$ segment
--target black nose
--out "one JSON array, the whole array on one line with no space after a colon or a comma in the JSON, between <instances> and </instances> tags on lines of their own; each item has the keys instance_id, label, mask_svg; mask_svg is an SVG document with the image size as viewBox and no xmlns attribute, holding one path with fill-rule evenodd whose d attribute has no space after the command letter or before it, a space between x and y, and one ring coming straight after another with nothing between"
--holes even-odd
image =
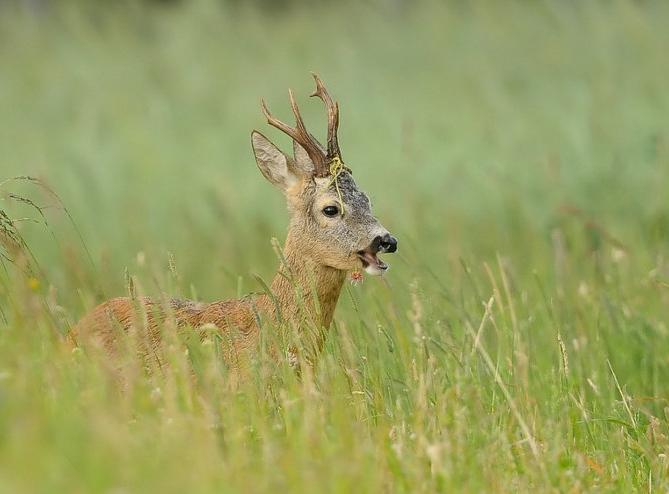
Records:
<instances>
[{"instance_id":1,"label":"black nose","mask_svg":"<svg viewBox=\"0 0 669 494\"><path fill-rule=\"evenodd\" d=\"M380 251L385 252L391 253L396 252L398 243L396 238L390 235L391 234L387 234L380 238L379 247L380 245Z\"/></svg>"}]
</instances>

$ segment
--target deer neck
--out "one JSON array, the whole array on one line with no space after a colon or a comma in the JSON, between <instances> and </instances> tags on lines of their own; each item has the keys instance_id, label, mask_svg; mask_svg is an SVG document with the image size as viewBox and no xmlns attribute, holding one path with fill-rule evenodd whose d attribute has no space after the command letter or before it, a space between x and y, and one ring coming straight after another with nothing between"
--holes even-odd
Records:
<instances>
[{"instance_id":1,"label":"deer neck","mask_svg":"<svg viewBox=\"0 0 669 494\"><path fill-rule=\"evenodd\" d=\"M276 314L278 309L280 315L277 319L288 321L299 324L306 319L324 329L329 328L347 272L321 264L305 255L298 247L299 243L289 233L283 252L283 257L280 267L271 284L271 291L274 299L269 301L274 306L269 309Z\"/></svg>"}]
</instances>

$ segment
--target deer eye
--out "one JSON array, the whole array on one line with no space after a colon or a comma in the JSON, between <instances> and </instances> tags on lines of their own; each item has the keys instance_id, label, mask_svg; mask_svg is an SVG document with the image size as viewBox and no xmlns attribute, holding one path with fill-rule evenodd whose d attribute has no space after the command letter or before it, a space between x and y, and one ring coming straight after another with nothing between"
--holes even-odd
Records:
<instances>
[{"instance_id":1,"label":"deer eye","mask_svg":"<svg viewBox=\"0 0 669 494\"><path fill-rule=\"evenodd\" d=\"M322 211L325 216L332 217L336 216L339 212L339 208L336 206L326 206Z\"/></svg>"}]
</instances>

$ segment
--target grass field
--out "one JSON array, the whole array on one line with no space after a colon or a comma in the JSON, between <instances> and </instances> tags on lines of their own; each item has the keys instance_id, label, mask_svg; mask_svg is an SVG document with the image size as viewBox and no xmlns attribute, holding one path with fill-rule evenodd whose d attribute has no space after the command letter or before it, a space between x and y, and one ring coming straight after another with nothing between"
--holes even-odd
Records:
<instances>
[{"instance_id":1,"label":"grass field","mask_svg":"<svg viewBox=\"0 0 669 494\"><path fill-rule=\"evenodd\" d=\"M0 189L1 229L17 229L34 257L23 260L5 244L0 273L0 493L271 492L661 492L669 491L669 41L669 5L662 2L553 2L409 3L382 1L300 4L192 2L170 5L63 5L33 12L0 5ZM345 288L316 374L299 381L285 365L263 372L237 390L226 384L226 372L211 344L172 342L167 350L174 365L163 375L136 374L125 393L119 393L104 363L81 351L67 351L62 338L72 323L102 299L135 290L211 301L261 289L255 276L270 280L278 263L270 239L283 240L287 220L282 197L259 174L250 151L250 131L256 127L287 147L289 142L264 124L258 101L263 96L277 115L288 118L287 87L295 89L310 125L325 130L321 105L307 101L311 70L319 72L342 105L340 140L345 158L382 222L400 239L388 276Z\"/></svg>"}]
</instances>

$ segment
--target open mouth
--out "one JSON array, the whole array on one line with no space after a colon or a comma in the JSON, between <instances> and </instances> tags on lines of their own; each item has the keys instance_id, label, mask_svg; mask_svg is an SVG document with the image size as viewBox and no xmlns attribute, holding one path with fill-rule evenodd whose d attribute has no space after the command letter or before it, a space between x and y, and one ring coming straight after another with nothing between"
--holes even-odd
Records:
<instances>
[{"instance_id":1,"label":"open mouth","mask_svg":"<svg viewBox=\"0 0 669 494\"><path fill-rule=\"evenodd\" d=\"M370 271L382 272L388 269L388 265L381 260L376 254L378 253L367 250L362 250L357 252L357 254L362 263L364 269L369 272Z\"/></svg>"}]
</instances>

